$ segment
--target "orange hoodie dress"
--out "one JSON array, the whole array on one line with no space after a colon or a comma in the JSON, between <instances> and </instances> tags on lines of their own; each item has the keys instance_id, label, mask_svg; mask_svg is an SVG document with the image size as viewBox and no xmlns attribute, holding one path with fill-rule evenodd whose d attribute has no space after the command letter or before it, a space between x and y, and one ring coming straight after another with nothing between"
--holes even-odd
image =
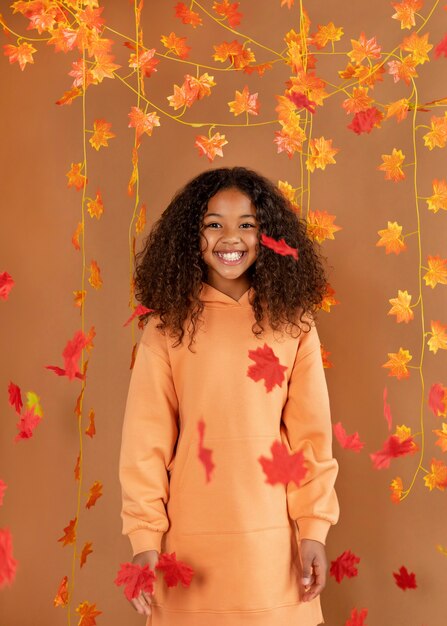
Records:
<instances>
[{"instance_id":1,"label":"orange hoodie dress","mask_svg":"<svg viewBox=\"0 0 447 626\"><path fill-rule=\"evenodd\" d=\"M319 596L308 602L300 602L298 582L301 575L299 544L304 537L324 543L330 526L338 521L339 506L334 487L339 465L332 454L332 435L329 399L316 326L296 338L273 332L265 319L263 337L257 338L251 329L255 320L250 301L252 286L237 301L203 281L200 296L205 306L192 350L188 349L189 337L186 331L182 346L171 347L175 339L157 329L158 315L150 318L141 335L131 376L123 423L118 475L122 490L122 533L128 536L134 554L150 549L175 555L195 570L189 587L168 587L158 569L150 616L145 626L312 626L324 623ZM258 457L272 458L271 446L276 440L285 444L290 454L302 449L308 470L299 487L293 482L269 484ZM256 381L246 373L254 363L248 353L268 344L284 367L284 380L268 391L263 379ZM209 479L199 455L200 434L198 424L202 419L205 424L202 446L212 450L213 469Z\"/></svg>"}]
</instances>

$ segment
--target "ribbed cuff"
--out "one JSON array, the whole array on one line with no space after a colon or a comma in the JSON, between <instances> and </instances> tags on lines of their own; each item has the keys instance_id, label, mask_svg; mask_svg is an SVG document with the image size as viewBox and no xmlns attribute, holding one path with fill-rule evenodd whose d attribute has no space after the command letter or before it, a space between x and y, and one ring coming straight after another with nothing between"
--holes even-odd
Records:
<instances>
[{"instance_id":1,"label":"ribbed cuff","mask_svg":"<svg viewBox=\"0 0 447 626\"><path fill-rule=\"evenodd\" d=\"M298 528L300 539L311 539L319 541L325 545L328 532L332 522L319 518L306 517L297 519L296 521Z\"/></svg>"},{"instance_id":2,"label":"ribbed cuff","mask_svg":"<svg viewBox=\"0 0 447 626\"><path fill-rule=\"evenodd\" d=\"M161 531L154 531L144 528L140 528L128 533L128 537L132 546L133 556L141 552L149 550L157 550L160 554L161 550L161 545L163 534Z\"/></svg>"}]
</instances>

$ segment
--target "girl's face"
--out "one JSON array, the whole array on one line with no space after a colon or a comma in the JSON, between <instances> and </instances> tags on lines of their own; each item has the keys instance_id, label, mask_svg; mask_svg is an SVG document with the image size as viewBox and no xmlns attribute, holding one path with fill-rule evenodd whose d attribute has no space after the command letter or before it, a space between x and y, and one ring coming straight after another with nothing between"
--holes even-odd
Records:
<instances>
[{"instance_id":1,"label":"girl's face","mask_svg":"<svg viewBox=\"0 0 447 626\"><path fill-rule=\"evenodd\" d=\"M241 295L251 285L246 272L256 259L258 254L258 224L256 218L256 209L249 197L236 188L227 188L218 192L208 201L207 210L203 218L201 236L201 250L203 258L208 267L208 283L214 287L228 294L233 293ZM237 253L229 256L225 253Z\"/></svg>"}]
</instances>

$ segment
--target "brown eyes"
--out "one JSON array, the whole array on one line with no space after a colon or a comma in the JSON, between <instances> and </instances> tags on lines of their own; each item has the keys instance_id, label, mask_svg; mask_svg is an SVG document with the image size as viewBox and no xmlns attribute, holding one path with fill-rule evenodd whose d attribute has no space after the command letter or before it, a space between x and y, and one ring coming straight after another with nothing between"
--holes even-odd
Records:
<instances>
[{"instance_id":1,"label":"brown eyes","mask_svg":"<svg viewBox=\"0 0 447 626\"><path fill-rule=\"evenodd\" d=\"M206 225L205 224L205 228L216 225L220 226L220 224L216 223L211 223ZM249 223L244 223L243 226L250 226L255 229L256 225Z\"/></svg>"}]
</instances>

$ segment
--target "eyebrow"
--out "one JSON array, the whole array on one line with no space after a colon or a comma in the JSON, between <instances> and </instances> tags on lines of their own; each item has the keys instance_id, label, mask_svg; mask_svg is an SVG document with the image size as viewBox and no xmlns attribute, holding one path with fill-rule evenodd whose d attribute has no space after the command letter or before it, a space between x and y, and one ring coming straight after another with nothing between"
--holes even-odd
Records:
<instances>
[{"instance_id":1,"label":"eyebrow","mask_svg":"<svg viewBox=\"0 0 447 626\"><path fill-rule=\"evenodd\" d=\"M214 216L223 217L222 214L214 213L209 213L205 215L204 218L211 216ZM255 218L255 215L251 214L244 214L246 215L241 215L240 218L244 218L251 217Z\"/></svg>"}]
</instances>

